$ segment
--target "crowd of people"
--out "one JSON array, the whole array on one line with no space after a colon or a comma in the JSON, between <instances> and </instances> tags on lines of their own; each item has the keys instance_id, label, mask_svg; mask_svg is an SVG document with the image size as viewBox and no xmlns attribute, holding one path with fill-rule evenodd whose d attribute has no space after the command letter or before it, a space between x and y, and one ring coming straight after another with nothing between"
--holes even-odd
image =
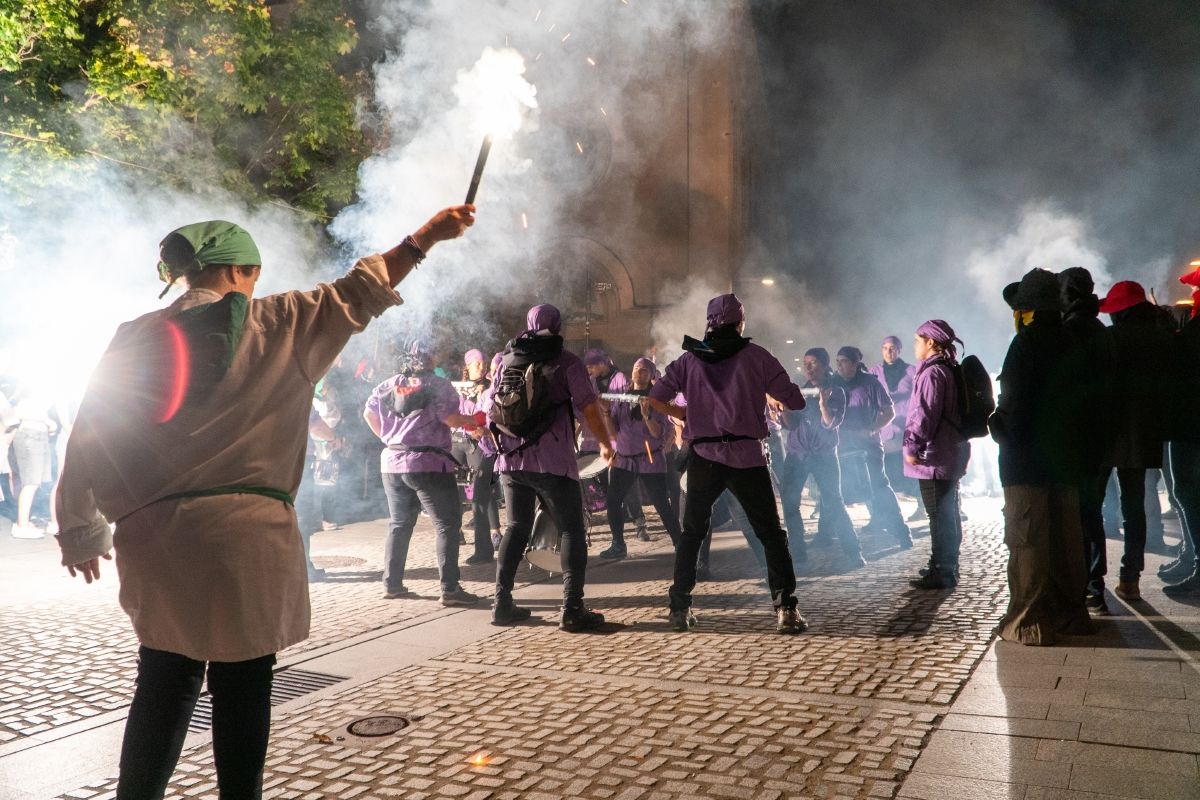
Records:
<instances>
[{"instance_id":1,"label":"crowd of people","mask_svg":"<svg viewBox=\"0 0 1200 800\"><path fill-rule=\"evenodd\" d=\"M391 375L354 374L360 397L346 397L331 371L351 336L403 300L395 289L437 243L462 235L473 222L473 206L445 209L387 253L363 257L344 277L314 289L253 298L262 260L250 234L231 222L209 221L176 229L161 242L160 278L187 288L170 306L122 325L103 357L56 459L48 439L63 419L4 398L5 450L15 454L19 510L28 484L37 492L53 460L61 464L55 507L63 566L92 583L115 548L121 599L140 641L137 685L123 742L118 799L161 797L180 752L192 709L206 673L213 703L213 744L221 795L259 797L269 726L269 700L275 654L309 634L308 583L324 576L308 557L309 536L332 521L326 504L342 470L350 430L367 429L378 443L377 479L388 504L383 597L411 596L404 580L409 544L422 511L432 519L443 605L465 607L481 602L459 583L465 493L474 517L469 564L496 563L491 615L494 625L516 625L532 615L512 597L516 572L536 533L557 554L563 582L562 631L594 631L605 618L585 604L589 515L602 507L613 539L602 558L626 558L625 523L647 537L642 506L653 505L674 545L674 566L666 601L670 629L683 633L696 627L693 590L706 576L714 516L723 505L744 535L766 578L779 634L804 632L795 577L813 545L837 542L845 570L864 566L861 544L845 504L865 503L872 528L903 550L914 547L909 522L927 517L931 551L912 588L947 592L958 586L962 526L959 487L971 456L970 439L990 434L998 446L1011 602L998 630L1004 638L1035 645L1090 631L1090 615L1106 614L1103 503L1114 470L1126 537L1116 595L1136 602L1144 563L1146 470L1163 467L1164 448L1187 544L1169 569L1168 593L1200 592L1195 554L1200 453L1190 404L1200 395L1200 321L1170 317L1131 282L1117 283L1100 302L1086 270L1033 271L1003 291L1017 328L1000 373L998 403L981 364L958 360L961 342L949 322L933 318L914 328L911 365L897 335L882 340L880 362L870 370L856 345L806 350L798 383L775 355L746 336L747 311L733 293L709 301L700 338L684 337L681 356L662 368L650 358L637 359L628 376L599 348L578 356L564 348L561 312L547 303L529 308L523 328L491 359L472 348L456 364L438 364L429 340L407 342ZM820 513L815 535L807 538L799 498L809 483ZM919 496L921 512L905 520L895 490ZM1200 269L1183 280L1200 286Z\"/></svg>"}]
</instances>

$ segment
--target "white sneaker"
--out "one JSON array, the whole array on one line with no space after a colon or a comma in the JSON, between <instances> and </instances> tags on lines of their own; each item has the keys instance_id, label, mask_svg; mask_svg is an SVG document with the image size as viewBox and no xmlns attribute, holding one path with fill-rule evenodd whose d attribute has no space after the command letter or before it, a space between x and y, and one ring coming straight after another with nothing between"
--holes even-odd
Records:
<instances>
[{"instance_id":1,"label":"white sneaker","mask_svg":"<svg viewBox=\"0 0 1200 800\"><path fill-rule=\"evenodd\" d=\"M43 532L38 528L30 526L22 526L14 523L11 530L11 534L13 538L22 539L39 539L43 538Z\"/></svg>"},{"instance_id":2,"label":"white sneaker","mask_svg":"<svg viewBox=\"0 0 1200 800\"><path fill-rule=\"evenodd\" d=\"M49 522L45 530L46 535L51 536L55 536L61 531L57 522Z\"/></svg>"}]
</instances>

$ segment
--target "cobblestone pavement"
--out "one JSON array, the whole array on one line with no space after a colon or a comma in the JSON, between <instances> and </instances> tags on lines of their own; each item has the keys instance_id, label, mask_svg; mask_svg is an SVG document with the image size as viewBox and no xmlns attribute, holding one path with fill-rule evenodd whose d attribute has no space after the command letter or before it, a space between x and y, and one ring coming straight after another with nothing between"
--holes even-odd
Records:
<instances>
[{"instance_id":1,"label":"cobblestone pavement","mask_svg":"<svg viewBox=\"0 0 1200 800\"><path fill-rule=\"evenodd\" d=\"M589 602L609 619L604 632L570 637L546 621L495 631L423 663L395 670L379 679L330 691L276 718L266 777L268 797L295 800L326 798L692 798L893 798L928 738L986 651L1005 598L1002 535L994 510L972 517L963 551L963 581L954 593L918 593L906 584L929 555L927 536L908 552L881 538L864 537L868 566L843 574L834 548L810 548L811 560L800 582L801 609L812 625L803 637L775 636L769 599L746 550L729 534L714 551L714 579L696 590L700 627L689 635L666 630L665 599L670 560L661 540L643 549L641 556L589 573ZM206 744L185 752L168 798L210 798L214 793L211 749ZM382 740L363 740L345 730L349 721L377 714L400 714L415 719L412 727ZM115 782L107 779L61 797L110 800Z\"/></svg>"}]
</instances>

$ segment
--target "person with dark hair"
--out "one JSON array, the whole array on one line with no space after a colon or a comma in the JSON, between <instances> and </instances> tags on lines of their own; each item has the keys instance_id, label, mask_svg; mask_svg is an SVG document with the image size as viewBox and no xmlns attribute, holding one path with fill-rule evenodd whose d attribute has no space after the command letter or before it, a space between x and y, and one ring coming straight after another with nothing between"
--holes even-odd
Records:
<instances>
[{"instance_id":1,"label":"person with dark hair","mask_svg":"<svg viewBox=\"0 0 1200 800\"><path fill-rule=\"evenodd\" d=\"M842 499L837 453L839 440L838 430L846 413L846 394L842 388L834 385L829 355L824 348L816 347L806 351L802 363L806 381L802 388L817 390L817 403L808 402L802 410L789 412L783 415L783 424L786 432L785 455L780 473L780 494L793 564L798 565L807 559L803 519L799 509L804 484L811 475L820 491L822 504L822 522L839 539L850 568L865 566L860 544Z\"/></svg>"},{"instance_id":2,"label":"person with dark hair","mask_svg":"<svg viewBox=\"0 0 1200 800\"><path fill-rule=\"evenodd\" d=\"M962 537L958 485L966 471L971 447L960 431L961 417L958 406L958 390L954 370L957 365L955 342L961 343L951 326L944 320L928 320L917 329L914 338L914 354L919 362L906 421L903 442L906 475L918 481L921 499L930 522L931 556L925 574L909 582L915 589L955 589L959 578L959 554Z\"/></svg>"},{"instance_id":3,"label":"person with dark hair","mask_svg":"<svg viewBox=\"0 0 1200 800\"><path fill-rule=\"evenodd\" d=\"M895 415L893 404L883 384L865 369L862 351L852 345L839 348L836 359L837 384L845 391L847 398L845 417L839 429L838 453L843 473L865 469L870 517L870 525L881 527L896 538L902 549L910 549L914 543L884 468L884 453L879 431L891 422ZM823 515L829 504L822 500L821 509Z\"/></svg>"},{"instance_id":4,"label":"person with dark hair","mask_svg":"<svg viewBox=\"0 0 1200 800\"><path fill-rule=\"evenodd\" d=\"M680 533L678 517L669 500L666 474L667 464L664 448L667 438L674 434L667 416L650 407L648 396L656 371L654 364L648 358L640 358L633 366L630 394L644 395L638 403L615 402L610 405L610 423L616 434L616 459L609 471L606 505L609 526L613 536L611 547L599 555L606 558L623 558L627 553L623 536L626 513L624 505L626 496L635 483L639 483L661 520L674 544L678 544Z\"/></svg>"},{"instance_id":5,"label":"person with dark hair","mask_svg":"<svg viewBox=\"0 0 1200 800\"><path fill-rule=\"evenodd\" d=\"M999 446L999 470L1004 492L1005 542L1008 548L1009 606L997 629L1002 639L1029 645L1053 645L1063 634L1084 634L1092 631L1084 600L1087 581L1077 490L1081 436L1095 434L1084 429L1083 403L1078 378L1069 372L1072 343L1062 324L1059 281L1053 273L1036 268L1003 292L1013 310L1016 330L999 375L1001 391L988 427Z\"/></svg>"},{"instance_id":6,"label":"person with dark hair","mask_svg":"<svg viewBox=\"0 0 1200 800\"><path fill-rule=\"evenodd\" d=\"M696 582L697 555L709 530L714 502L727 487L744 508L755 533L763 545L768 565L768 580L780 634L800 634L808 625L796 610L795 577L785 532L780 524L773 486L762 444L768 433L764 401L768 397L792 411L806 406L799 387L792 383L787 371L771 353L742 336L746 320L742 304L733 293L715 297L708 303L705 339L684 338L684 354L670 364L649 395L654 409L685 420L684 436L691 450L686 469L688 492L683 513L683 533L675 555L674 580L669 592L671 627L677 631L688 631L696 625L691 594ZM687 403L686 410L670 403L681 392Z\"/></svg>"},{"instance_id":7,"label":"person with dark hair","mask_svg":"<svg viewBox=\"0 0 1200 800\"><path fill-rule=\"evenodd\" d=\"M473 221L473 205L445 209L388 253L362 257L346 275L309 291L294 291L252 299L263 261L248 231L226 221L210 221L178 228L163 241L159 274L169 286L182 279L188 289L169 306L122 325L99 362L69 438L57 500L63 565L89 583L100 577L100 563L115 546L121 599L140 641L136 686L125 729L116 798L134 800L163 797L182 748L205 675L212 702L212 747L216 764L216 792L227 798L261 798L275 653L308 637L310 614L305 560L292 504L302 472L314 386L355 332L403 300L394 289L437 243L460 236Z\"/></svg>"},{"instance_id":8,"label":"person with dark hair","mask_svg":"<svg viewBox=\"0 0 1200 800\"><path fill-rule=\"evenodd\" d=\"M1084 424L1088 434L1079 441L1078 501L1087 562L1088 578L1085 601L1089 613L1097 617L1109 614L1104 591L1104 578L1107 572L1107 553L1103 511L1104 499L1112 469L1102 465L1112 418L1113 344L1106 327L1099 318L1100 302L1094 291L1094 282L1089 270L1074 266L1058 273L1063 314L1063 328L1071 337L1074 346L1068 355L1071 373L1080 376L1079 390L1088 400L1083 409L1088 416Z\"/></svg>"},{"instance_id":9,"label":"person with dark hair","mask_svg":"<svg viewBox=\"0 0 1200 800\"><path fill-rule=\"evenodd\" d=\"M587 558L586 526L575 451L574 408L597 440L601 456L611 464L614 458L597 393L580 358L563 349L561 314L556 307L543 303L528 310L525 331L509 343L484 402L500 452L497 465L505 495L508 524L499 548L492 624L507 625L528 619L532 612L513 603L512 594L516 572L529 542L538 502L551 515L560 535L560 550L565 595L559 629L570 632L593 630L603 624L605 617L583 605ZM521 418L520 432L511 427Z\"/></svg>"},{"instance_id":10,"label":"person with dark hair","mask_svg":"<svg viewBox=\"0 0 1200 800\"><path fill-rule=\"evenodd\" d=\"M494 562L495 542L500 536L500 522L495 465L497 456L494 439L486 427L464 426L453 431L451 451L457 461L469 467L470 481L470 497L473 519L473 554L466 559L468 566ZM460 392L459 413L471 418L482 410L482 396L491 385L487 375L487 362L481 350L471 349L464 354L463 380L468 386Z\"/></svg>"},{"instance_id":11,"label":"person with dark hair","mask_svg":"<svg viewBox=\"0 0 1200 800\"><path fill-rule=\"evenodd\" d=\"M1143 287L1134 281L1122 281L1113 285L1098 310L1111 316L1112 324L1109 329L1113 351L1113 403L1112 428L1102 460L1103 466L1116 468L1124 530L1124 552L1115 593L1124 601L1141 600L1139 582L1144 566L1147 532L1146 509L1146 470L1163 468L1163 444L1166 438L1167 409L1171 399L1167 390L1173 376L1174 333L1172 324L1163 311L1147 300Z\"/></svg>"},{"instance_id":12,"label":"person with dark hair","mask_svg":"<svg viewBox=\"0 0 1200 800\"><path fill-rule=\"evenodd\" d=\"M403 582L409 544L420 512L424 510L434 523L442 605L448 607L473 606L480 598L461 588L458 559L463 511L454 474L457 462L451 451L451 428L480 428L486 423L482 412L469 416L459 412L459 396L450 381L435 374L432 350L420 339L411 342L398 373L378 385L367 401L362 415L373 433L387 446L381 453L380 471L388 501L390 520L385 546L384 599L393 599L416 596Z\"/></svg>"},{"instance_id":13,"label":"person with dark hair","mask_svg":"<svg viewBox=\"0 0 1200 800\"><path fill-rule=\"evenodd\" d=\"M908 363L901 357L902 343L896 335L889 335L881 341L881 361L870 368L869 372L885 386L892 401L895 415L892 421L880 429L880 436L884 449L884 462L885 472L893 488L919 498L919 488L916 481L906 475L904 467L903 441L908 408L918 365ZM909 521L924 519L924 509L919 503L917 509Z\"/></svg>"}]
</instances>

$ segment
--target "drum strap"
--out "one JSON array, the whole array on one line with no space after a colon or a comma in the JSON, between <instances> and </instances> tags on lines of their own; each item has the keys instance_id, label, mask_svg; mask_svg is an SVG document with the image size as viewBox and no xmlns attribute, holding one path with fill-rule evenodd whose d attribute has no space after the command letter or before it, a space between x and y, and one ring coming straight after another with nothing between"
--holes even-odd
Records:
<instances>
[{"instance_id":1,"label":"drum strap","mask_svg":"<svg viewBox=\"0 0 1200 800\"><path fill-rule=\"evenodd\" d=\"M418 453L434 453L446 457L459 467L467 466L461 462L450 452L444 449L432 446L411 446L399 444L389 444L388 449L401 452Z\"/></svg>"}]
</instances>

